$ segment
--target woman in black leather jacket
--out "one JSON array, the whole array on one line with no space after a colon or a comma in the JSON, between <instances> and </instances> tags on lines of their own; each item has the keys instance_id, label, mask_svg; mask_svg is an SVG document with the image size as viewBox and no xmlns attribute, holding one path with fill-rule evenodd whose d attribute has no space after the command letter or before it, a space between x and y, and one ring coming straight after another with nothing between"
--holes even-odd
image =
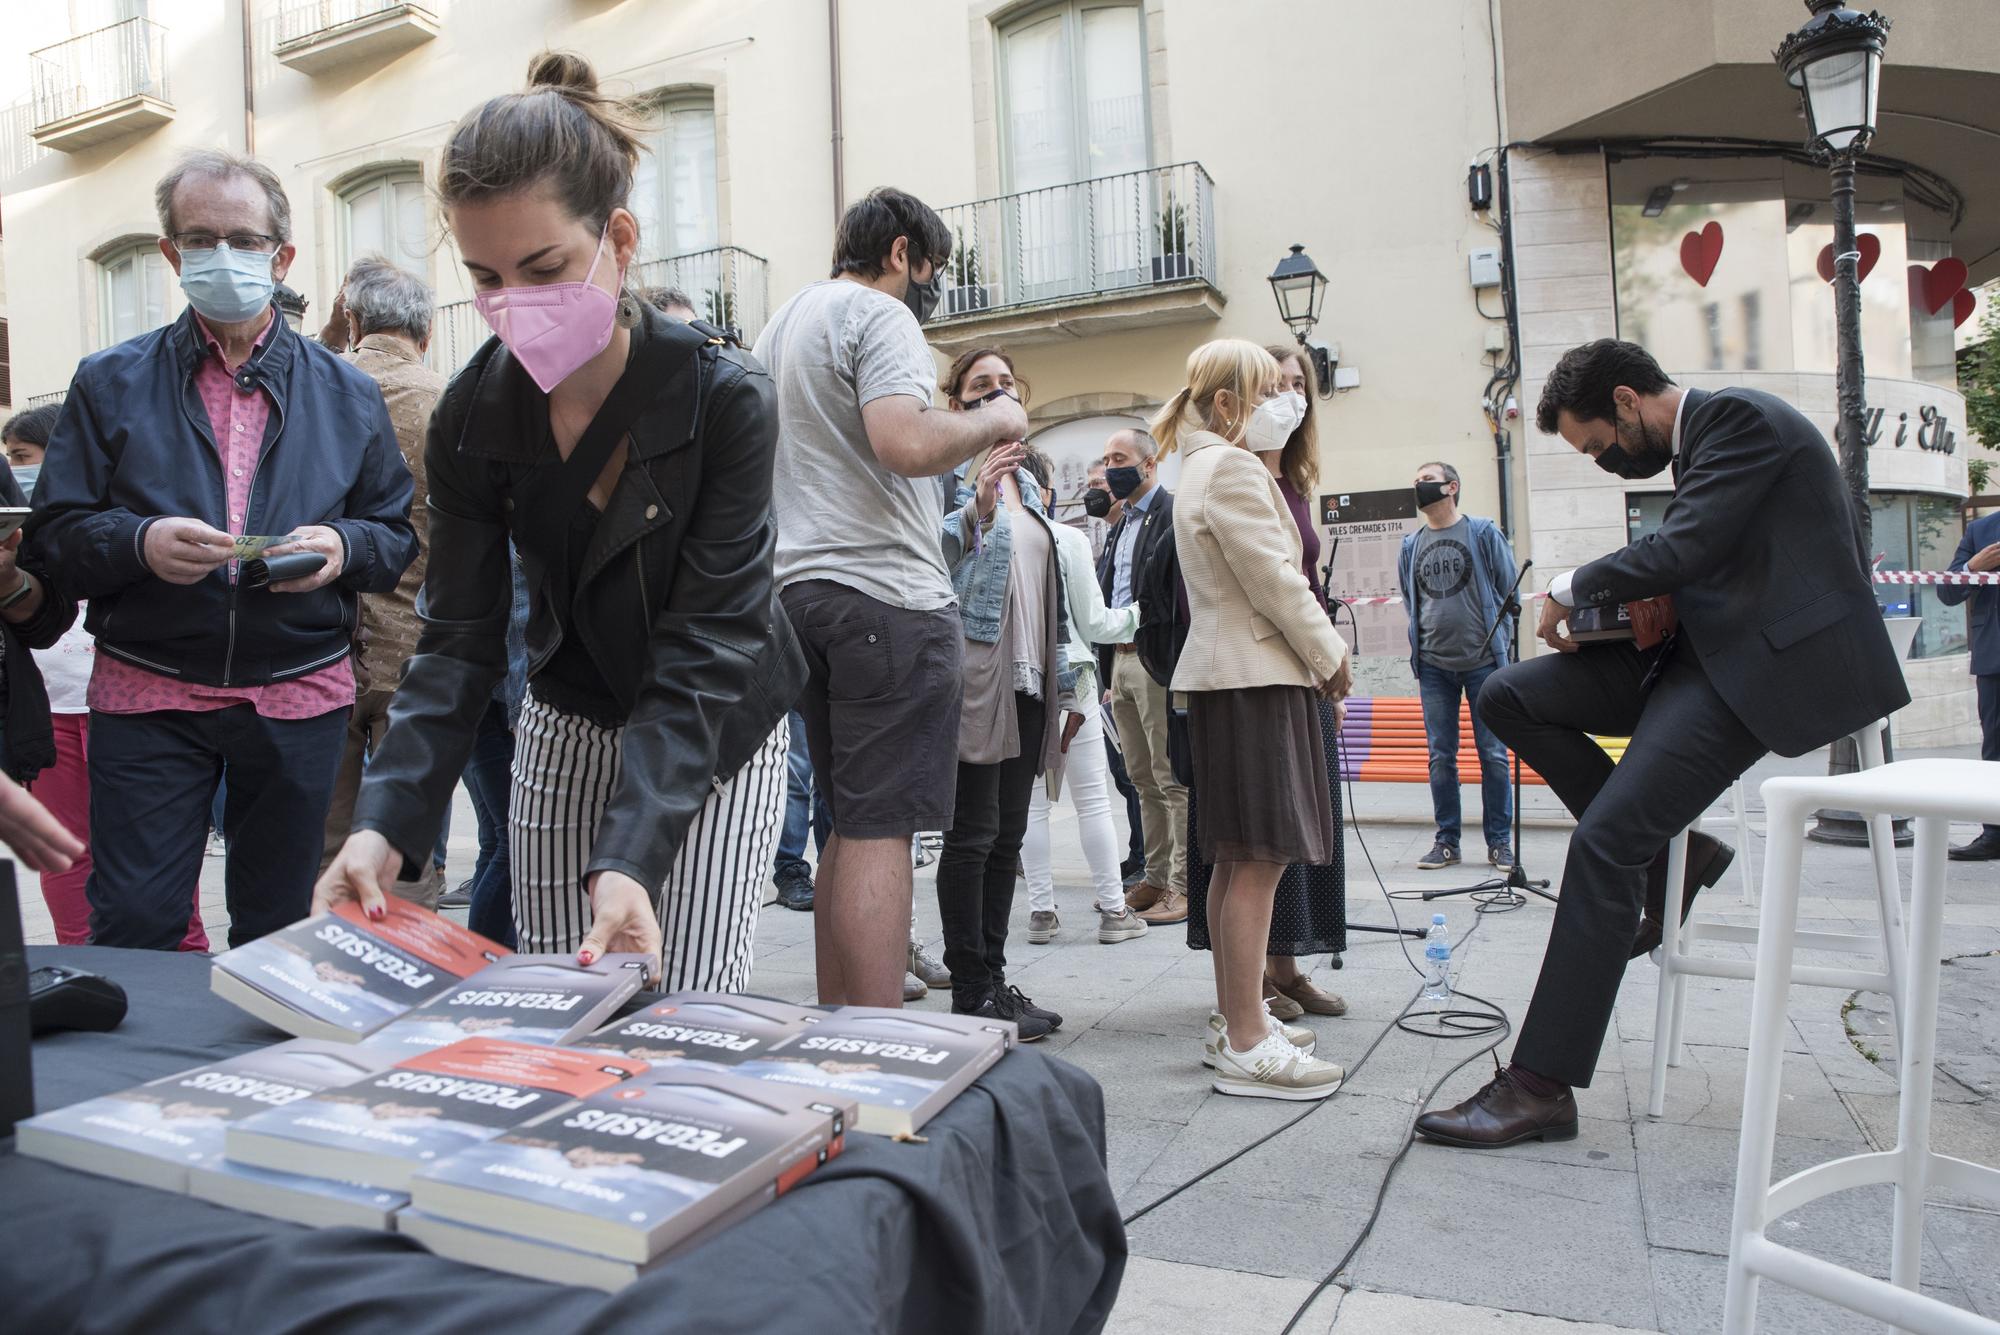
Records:
<instances>
[{"instance_id":1,"label":"woman in black leather jacket","mask_svg":"<svg viewBox=\"0 0 2000 1335\"><path fill-rule=\"evenodd\" d=\"M664 987L735 991L747 984L755 919L781 824L786 785L786 714L804 679L804 662L773 595L770 499L777 423L772 383L750 358L623 293L623 277L638 245L638 223L625 206L639 147L628 111L597 92L589 67L575 57L544 55L531 64L529 91L490 100L458 125L444 154L439 193L483 314L497 333L454 378L433 414L426 451L431 547L420 609L426 625L391 707L388 731L365 774L352 834L316 890L316 909L350 897L377 913L389 877L422 869L493 686L505 672L511 535L530 589L528 696L520 716L509 821L516 926L522 951L574 951L584 964L616 950L662 954ZM626 422L600 471L570 459Z\"/></svg>"}]
</instances>

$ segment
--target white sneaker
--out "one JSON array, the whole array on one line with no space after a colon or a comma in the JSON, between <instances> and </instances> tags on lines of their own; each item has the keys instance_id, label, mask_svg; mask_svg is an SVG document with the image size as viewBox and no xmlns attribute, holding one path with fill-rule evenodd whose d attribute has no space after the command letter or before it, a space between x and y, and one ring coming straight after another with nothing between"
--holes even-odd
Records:
<instances>
[{"instance_id":1,"label":"white sneaker","mask_svg":"<svg viewBox=\"0 0 2000 1335\"><path fill-rule=\"evenodd\" d=\"M1274 1029L1247 1053L1235 1052L1225 1040L1216 1053L1214 1091L1230 1095L1297 1101L1323 1100L1337 1090L1345 1077L1341 1066L1314 1058L1290 1044Z\"/></svg>"},{"instance_id":2,"label":"white sneaker","mask_svg":"<svg viewBox=\"0 0 2000 1335\"><path fill-rule=\"evenodd\" d=\"M1146 935L1148 924L1135 913L1122 906L1115 913L1099 909L1100 923L1097 940L1102 944L1114 944Z\"/></svg>"},{"instance_id":3,"label":"white sneaker","mask_svg":"<svg viewBox=\"0 0 2000 1335\"><path fill-rule=\"evenodd\" d=\"M1207 1032L1204 1038L1202 1064L1212 1069L1217 1066L1217 1053L1226 1041L1226 1021L1221 1012L1212 1010L1209 1017ZM1316 1034L1307 1028L1285 1024L1269 1014L1267 1006L1267 1014L1272 1032L1303 1053L1310 1055L1316 1044Z\"/></svg>"}]
</instances>

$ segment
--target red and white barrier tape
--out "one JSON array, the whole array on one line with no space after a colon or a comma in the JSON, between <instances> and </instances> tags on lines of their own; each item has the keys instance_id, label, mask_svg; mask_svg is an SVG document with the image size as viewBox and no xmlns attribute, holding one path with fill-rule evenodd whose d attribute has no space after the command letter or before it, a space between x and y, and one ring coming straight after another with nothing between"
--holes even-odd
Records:
<instances>
[{"instance_id":1,"label":"red and white barrier tape","mask_svg":"<svg viewBox=\"0 0 2000 1335\"><path fill-rule=\"evenodd\" d=\"M1885 585L1960 585L1983 586L2000 585L2000 572L1944 571L1877 571L1873 575L1873 583ZM1399 596L1349 596L1335 595L1335 600L1351 606L1371 606L1400 605L1405 601ZM1530 600L1541 600L1549 595L1545 591L1529 594Z\"/></svg>"}]
</instances>

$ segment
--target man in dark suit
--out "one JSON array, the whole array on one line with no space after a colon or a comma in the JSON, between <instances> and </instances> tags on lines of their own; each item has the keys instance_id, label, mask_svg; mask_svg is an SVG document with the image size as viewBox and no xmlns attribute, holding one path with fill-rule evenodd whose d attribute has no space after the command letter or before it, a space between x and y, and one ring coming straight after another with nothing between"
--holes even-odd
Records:
<instances>
[{"instance_id":1,"label":"man in dark suit","mask_svg":"<svg viewBox=\"0 0 2000 1335\"><path fill-rule=\"evenodd\" d=\"M1551 373L1538 409L1537 424L1620 478L1645 478L1672 467L1676 487L1658 531L1554 581L1540 617L1539 637L1557 651L1505 667L1483 688L1479 707L1489 726L1545 778L1577 819L1543 967L1509 1067L1469 1100L1418 1119L1418 1131L1442 1143L1479 1148L1576 1136L1574 1088L1589 1086L1626 963L1640 944L1650 869L1665 846L1767 751L1795 757L1856 731L1907 704L1909 695L1859 554L1853 505L1826 440L1796 408L1763 391L1681 391L1637 344L1602 339L1567 352ZM1626 603L1671 594L1679 625L1651 650L1629 642L1576 646L1564 629L1570 609ZM1632 738L1615 767L1591 734Z\"/></svg>"},{"instance_id":2,"label":"man in dark suit","mask_svg":"<svg viewBox=\"0 0 2000 1335\"><path fill-rule=\"evenodd\" d=\"M1935 590L1941 602L1950 606L1970 601L1968 628L1971 645L1970 668L1975 677L1982 736L1981 759L2000 760L2000 590L1992 586L1941 585ZM1953 571L1991 572L2000 569L2000 514L1985 516L1968 525L1949 567ZM1981 834L1969 843L1949 850L1951 860L1974 861L2000 859L2000 826L1985 825Z\"/></svg>"},{"instance_id":3,"label":"man in dark suit","mask_svg":"<svg viewBox=\"0 0 2000 1335\"><path fill-rule=\"evenodd\" d=\"M1147 572L1173 538L1172 495L1156 481L1157 445L1147 432L1128 428L1109 437L1103 458L1107 488L1123 510L1101 554L1097 574L1108 607L1142 604L1141 639L1146 643L1105 646L1099 650L1101 678L1108 688L1127 773L1140 798L1146 857L1145 879L1127 892L1127 906L1151 925L1168 925L1186 921L1186 789L1174 780L1168 750L1169 699L1165 681L1154 673L1162 630L1170 639L1176 622L1169 609L1146 606Z\"/></svg>"}]
</instances>

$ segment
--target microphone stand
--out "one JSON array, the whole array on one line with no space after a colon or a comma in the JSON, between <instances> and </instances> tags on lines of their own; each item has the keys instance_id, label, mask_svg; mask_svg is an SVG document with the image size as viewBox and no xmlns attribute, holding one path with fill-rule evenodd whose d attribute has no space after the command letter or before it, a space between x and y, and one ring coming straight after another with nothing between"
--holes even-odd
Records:
<instances>
[{"instance_id":1,"label":"microphone stand","mask_svg":"<svg viewBox=\"0 0 2000 1335\"><path fill-rule=\"evenodd\" d=\"M1401 936L1416 939L1424 939L1428 930L1410 927L1377 925L1348 922L1345 926L1347 931ZM1333 612L1333 599L1323 591L1330 586L1334 560L1339 544L1339 537L1333 537L1326 561L1322 569L1322 594L1331 620ZM1331 780L1337 790L1341 780L1336 756L1336 767ZM1358 830L1358 813L1348 811L1349 820L1355 820Z\"/></svg>"},{"instance_id":2,"label":"microphone stand","mask_svg":"<svg viewBox=\"0 0 2000 1335\"><path fill-rule=\"evenodd\" d=\"M1493 877L1474 885L1422 892L1420 899L1425 902L1444 897L1481 893L1495 893L1494 902L1518 906L1525 903L1525 893L1533 893L1555 904L1558 896L1549 892L1550 880L1528 878L1523 865L1522 835L1521 760L1519 754L1510 749L1512 772L1512 818L1513 864L1506 876ZM1485 642L1490 642L1510 612L1518 616L1521 609L1517 591L1533 563L1531 559L1520 566L1513 584L1503 599ZM1514 639L1518 643L1518 626L1516 622Z\"/></svg>"}]
</instances>

